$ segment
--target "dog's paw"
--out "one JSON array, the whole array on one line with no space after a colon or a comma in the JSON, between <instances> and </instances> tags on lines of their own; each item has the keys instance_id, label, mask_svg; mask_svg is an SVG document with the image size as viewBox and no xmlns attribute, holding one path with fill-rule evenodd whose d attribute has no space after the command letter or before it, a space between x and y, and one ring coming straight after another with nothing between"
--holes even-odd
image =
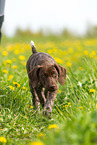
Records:
<instances>
[{"instance_id":1,"label":"dog's paw","mask_svg":"<svg viewBox=\"0 0 97 145\"><path fill-rule=\"evenodd\" d=\"M52 116L52 108L50 107L45 107L43 110L43 115L49 118L53 117Z\"/></svg>"}]
</instances>

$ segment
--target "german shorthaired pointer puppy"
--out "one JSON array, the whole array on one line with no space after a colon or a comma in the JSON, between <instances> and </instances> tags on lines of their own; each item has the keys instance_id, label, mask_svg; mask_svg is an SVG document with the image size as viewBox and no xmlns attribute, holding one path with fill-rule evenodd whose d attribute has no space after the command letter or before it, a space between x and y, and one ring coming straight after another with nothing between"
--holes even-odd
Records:
<instances>
[{"instance_id":1,"label":"german shorthaired pointer puppy","mask_svg":"<svg viewBox=\"0 0 97 145\"><path fill-rule=\"evenodd\" d=\"M37 52L33 41L31 41L32 53L33 53L29 58L26 66L29 79L29 85L31 93L32 93L33 99L32 98L34 108L37 109L39 108L40 102L43 109L43 114L47 116L50 116L51 112L52 114L52 109L58 89L58 82L62 85L66 84L65 83L66 73L66 69L63 67L57 64L55 61L49 54L41 52Z\"/></svg>"}]
</instances>

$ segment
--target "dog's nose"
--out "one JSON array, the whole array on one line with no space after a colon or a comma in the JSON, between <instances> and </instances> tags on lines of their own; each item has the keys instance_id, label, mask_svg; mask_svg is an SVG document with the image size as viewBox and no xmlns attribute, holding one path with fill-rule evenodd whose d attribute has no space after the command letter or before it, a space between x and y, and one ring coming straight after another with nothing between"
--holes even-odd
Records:
<instances>
[{"instance_id":1,"label":"dog's nose","mask_svg":"<svg viewBox=\"0 0 97 145\"><path fill-rule=\"evenodd\" d=\"M55 85L51 85L49 88L51 89L49 90L55 90L56 86Z\"/></svg>"}]
</instances>

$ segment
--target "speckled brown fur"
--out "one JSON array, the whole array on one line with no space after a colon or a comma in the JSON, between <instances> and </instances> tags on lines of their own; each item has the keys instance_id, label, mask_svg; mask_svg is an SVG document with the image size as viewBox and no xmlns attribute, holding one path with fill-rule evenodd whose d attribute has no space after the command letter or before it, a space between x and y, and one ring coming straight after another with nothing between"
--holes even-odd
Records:
<instances>
[{"instance_id":1,"label":"speckled brown fur","mask_svg":"<svg viewBox=\"0 0 97 145\"><path fill-rule=\"evenodd\" d=\"M43 107L43 114L48 116L48 115L52 113L52 110L55 99L57 94L58 88L58 82L62 85L66 84L65 83L66 73L66 69L63 67L57 64L55 61L49 54L41 52L38 53L36 50L35 45L32 46L32 51L33 53L29 58L26 66L29 79L29 85L33 98L32 98L35 109L38 109L41 102L41 106Z\"/></svg>"}]
</instances>

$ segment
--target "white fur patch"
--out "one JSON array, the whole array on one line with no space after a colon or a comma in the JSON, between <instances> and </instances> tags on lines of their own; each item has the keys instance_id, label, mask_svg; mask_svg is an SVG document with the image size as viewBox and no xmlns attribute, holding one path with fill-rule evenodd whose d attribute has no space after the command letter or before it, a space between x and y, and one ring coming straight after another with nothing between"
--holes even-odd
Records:
<instances>
[{"instance_id":1,"label":"white fur patch","mask_svg":"<svg viewBox=\"0 0 97 145\"><path fill-rule=\"evenodd\" d=\"M31 42L31 47L35 46L34 42L31 40L31 41L30 44Z\"/></svg>"}]
</instances>

